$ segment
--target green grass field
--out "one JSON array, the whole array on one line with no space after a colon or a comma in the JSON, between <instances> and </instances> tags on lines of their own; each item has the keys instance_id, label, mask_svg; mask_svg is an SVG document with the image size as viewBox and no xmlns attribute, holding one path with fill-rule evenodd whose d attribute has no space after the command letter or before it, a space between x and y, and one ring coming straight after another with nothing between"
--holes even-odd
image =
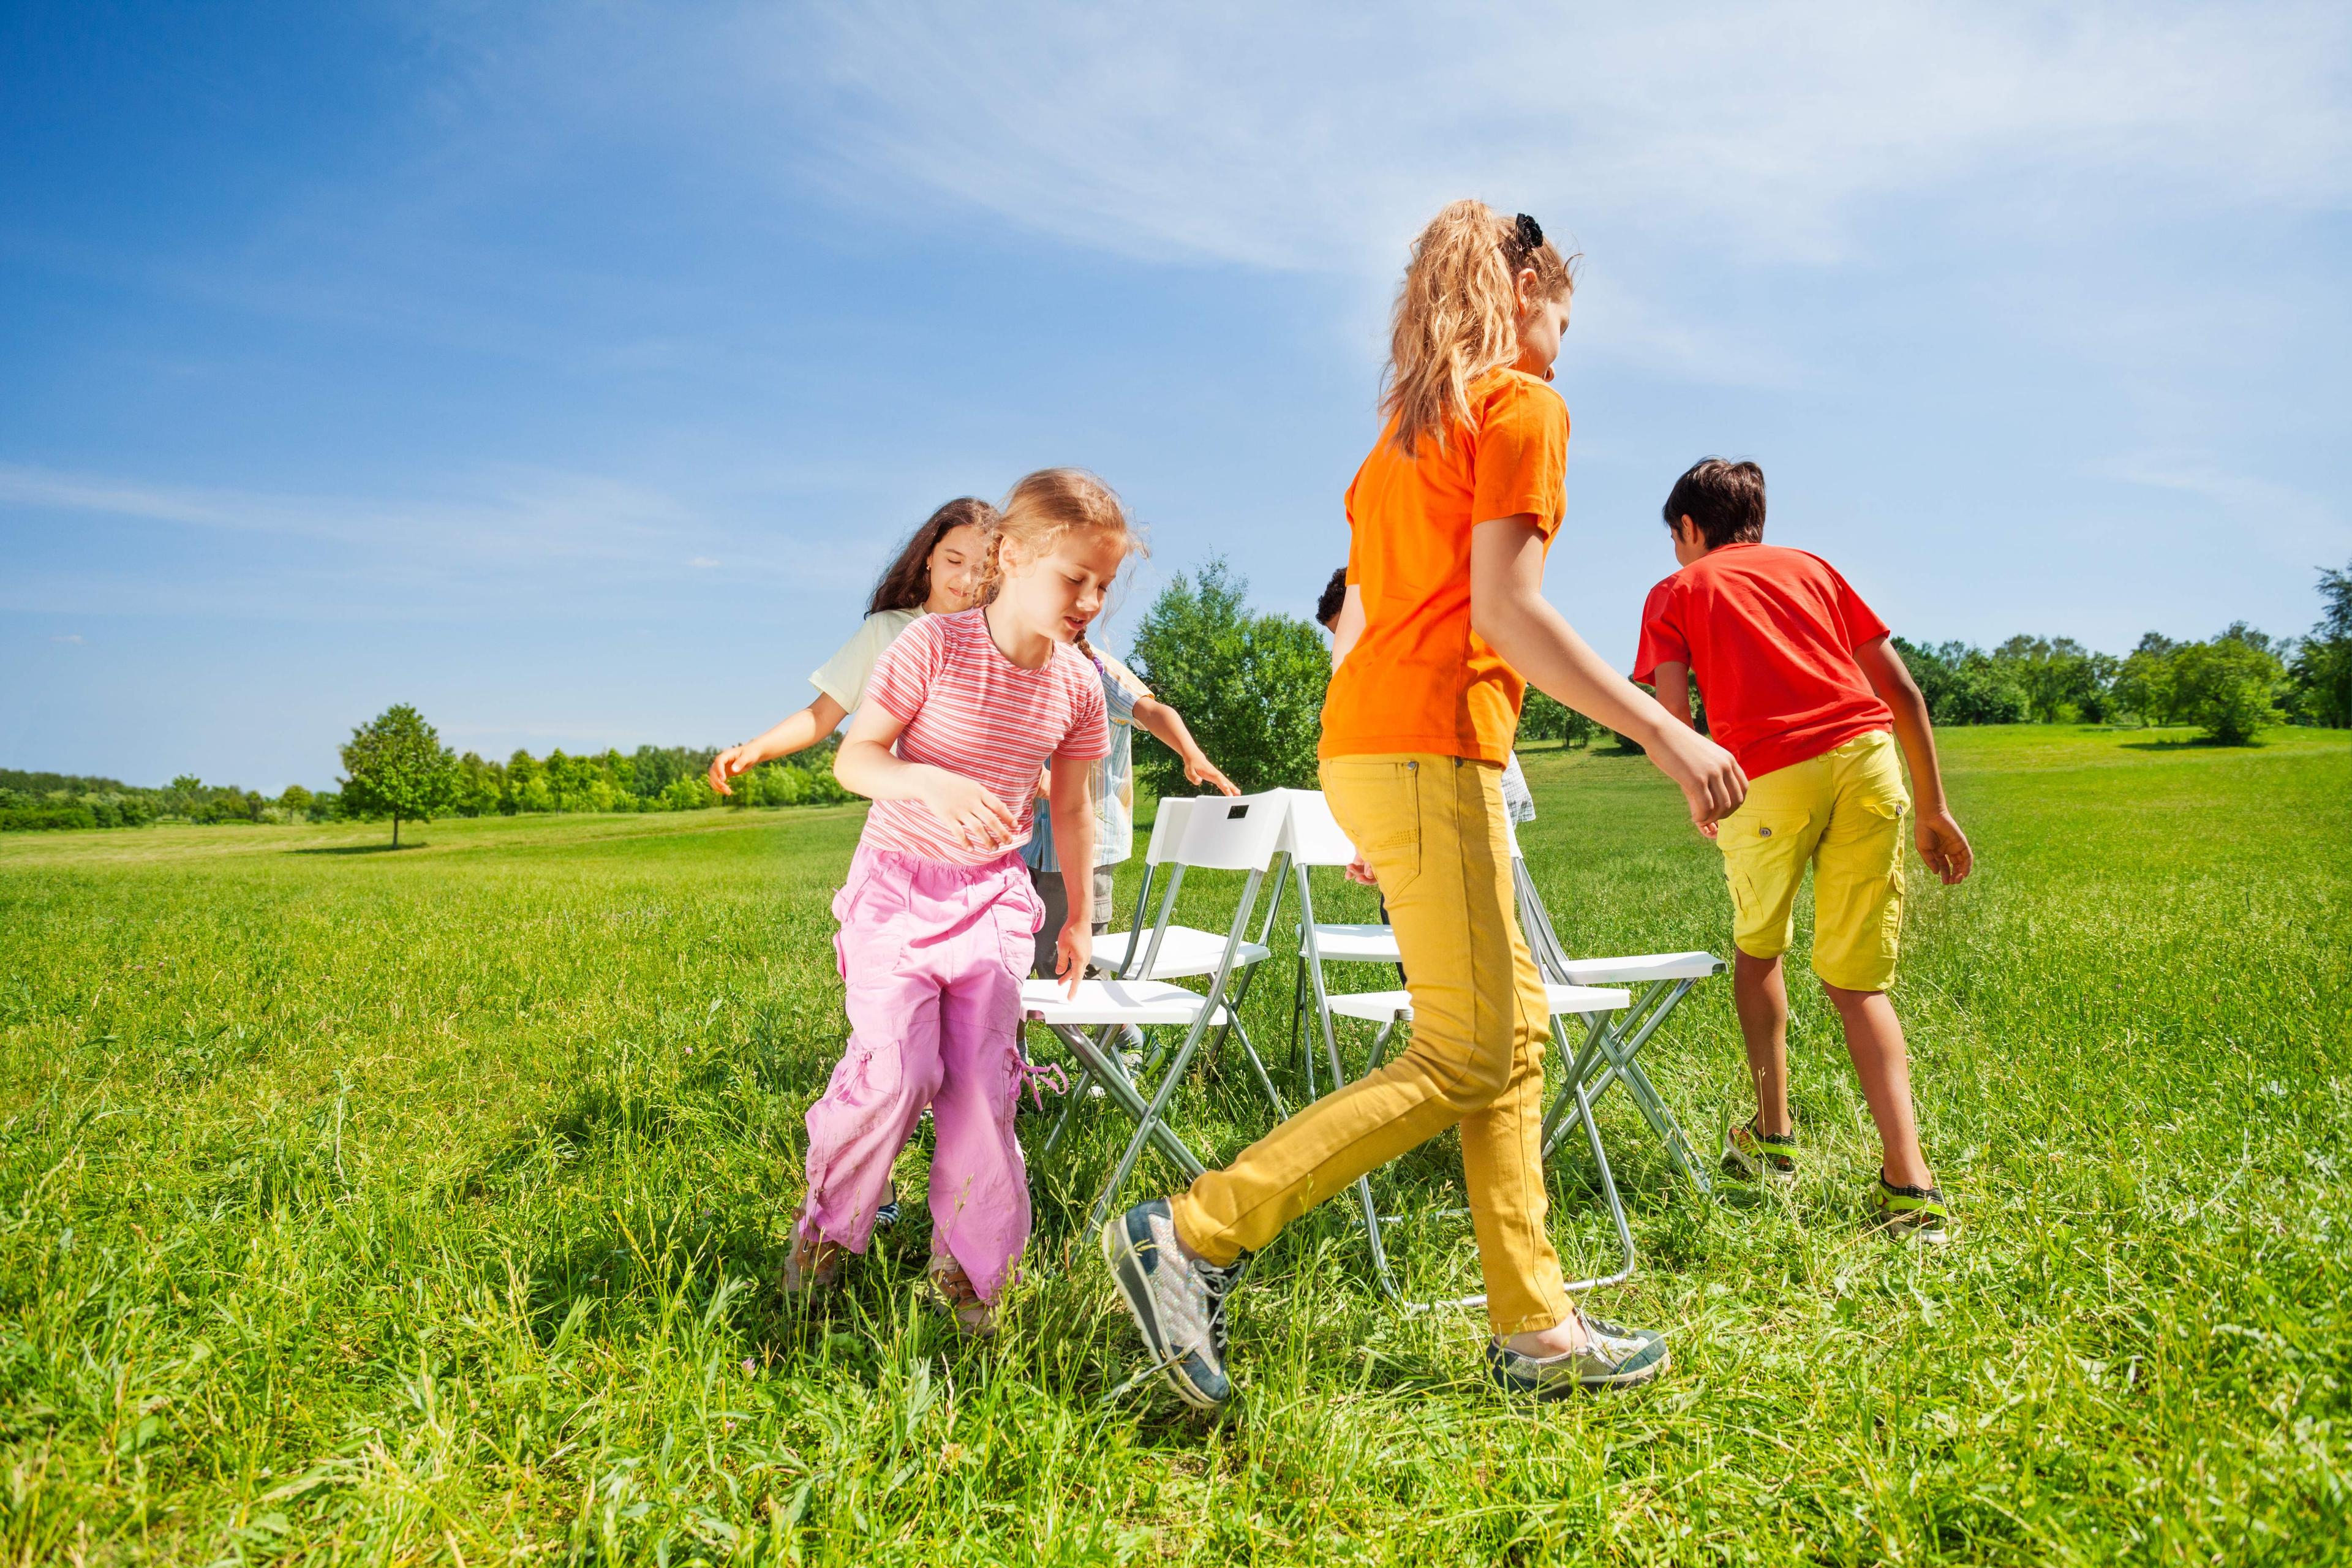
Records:
<instances>
[{"instance_id":1,"label":"green grass field","mask_svg":"<svg viewBox=\"0 0 2352 1568\"><path fill-rule=\"evenodd\" d=\"M803 1310L776 1284L800 1178L801 1118L844 1037L826 903L856 836L856 810L438 822L388 855L382 827L154 829L0 839L0 1534L6 1562L747 1560L842 1563L2318 1562L2351 1556L2352 1211L2352 742L2294 731L2235 752L2143 734L2032 728L1947 735L1953 793L1980 868L1958 890L1915 881L1899 1002L1912 1033L1925 1137L1963 1227L1943 1252L1900 1248L1866 1231L1874 1145L1827 1007L1803 982L1792 1044L1807 1173L1790 1202L1705 1202L1671 1173L1621 1096L1602 1116L1642 1247L1642 1273L1596 1306L1672 1332L1676 1370L1654 1389L1602 1403L1513 1404L1480 1381L1480 1319L1388 1310L1342 1205L1319 1209L1267 1254L1235 1305L1236 1403L1212 1420L1128 1382L1139 1352L1080 1224L1118 1131L1107 1112L1038 1171L1033 1268L993 1345L961 1343L920 1289L928 1221L910 1213L832 1300ZM1728 946L1719 869L1667 784L1638 759L1544 752L1528 760L1543 813L1527 845L1567 944L1585 953ZM1742 1079L1726 981L1698 993L1648 1057L1662 1089L1703 1141ZM1184 1096L1183 1126L1229 1153L1268 1121L1237 1058ZM1571 1268L1605 1252L1584 1160L1571 1145L1553 1170L1556 1228ZM1431 1219L1400 1227L1412 1283L1440 1290L1474 1279L1465 1226ZM1443 1140L1384 1179L1398 1203L1429 1208L1459 1179ZM1270 975L1251 1004L1261 1040L1284 1039L1288 975ZM1203 877L1192 889L1204 918L1231 889Z\"/></svg>"}]
</instances>

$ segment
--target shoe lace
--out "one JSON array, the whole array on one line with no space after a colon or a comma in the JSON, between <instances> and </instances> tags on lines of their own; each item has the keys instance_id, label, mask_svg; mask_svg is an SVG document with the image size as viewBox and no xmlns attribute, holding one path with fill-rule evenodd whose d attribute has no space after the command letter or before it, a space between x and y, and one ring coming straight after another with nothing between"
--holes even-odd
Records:
<instances>
[{"instance_id":1,"label":"shoe lace","mask_svg":"<svg viewBox=\"0 0 2352 1568\"><path fill-rule=\"evenodd\" d=\"M1222 1268L1204 1264L1198 1266L1196 1271L1203 1298L1204 1315L1212 1345L1221 1361L1228 1345L1228 1329L1225 1312L1225 1299L1238 1284L1245 1271L1247 1259L1244 1258L1232 1266Z\"/></svg>"}]
</instances>

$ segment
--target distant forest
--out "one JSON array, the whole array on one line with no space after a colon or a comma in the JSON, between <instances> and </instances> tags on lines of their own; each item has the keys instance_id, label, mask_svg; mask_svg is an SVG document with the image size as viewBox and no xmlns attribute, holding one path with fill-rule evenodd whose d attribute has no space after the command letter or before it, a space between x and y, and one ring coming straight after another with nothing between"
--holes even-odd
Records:
<instances>
[{"instance_id":1,"label":"distant forest","mask_svg":"<svg viewBox=\"0 0 2352 1568\"><path fill-rule=\"evenodd\" d=\"M2273 638L2239 621L2208 640L2184 643L2150 632L2126 656L2094 651L2072 638L2016 636L1989 650L1955 640L1931 646L1894 639L1939 727L2030 722L2192 726L2215 744L2242 744L2276 723L2352 728L2352 568L2319 572L2322 616L2304 638ZM1215 561L1193 579L1180 576L1161 593L1138 637L1137 668L1179 708L1226 772L1258 787L1314 782L1312 733L1278 716L1318 712L1328 672L1316 633L1302 621L1247 609L1244 583ZM721 798L703 781L716 749L649 746L575 757L556 750L541 760L520 749L503 763L443 752L425 726L432 804L411 816L750 808L842 803L852 798L832 776L835 739L735 780L733 795ZM383 815L381 795L315 794L298 785L275 797L183 775L159 790L102 778L0 770L0 829L119 827L160 823L313 822ZM1521 714L1520 739L1581 745L1608 731L1533 689ZM1160 755L1138 755L1146 780L1168 778Z\"/></svg>"},{"instance_id":2,"label":"distant forest","mask_svg":"<svg viewBox=\"0 0 2352 1568\"><path fill-rule=\"evenodd\" d=\"M834 739L806 752L761 767L732 782L733 796L719 797L703 779L719 748L640 746L635 752L572 756L559 749L540 759L520 749L501 763L469 752L456 759L457 785L449 814L467 816L545 813L679 811L729 805L744 807L838 804L854 798L833 778ZM112 779L0 769L0 830L137 826L163 822L201 824L322 822L343 817L340 793L317 793L297 784L275 797L183 774L163 788L143 788Z\"/></svg>"}]
</instances>

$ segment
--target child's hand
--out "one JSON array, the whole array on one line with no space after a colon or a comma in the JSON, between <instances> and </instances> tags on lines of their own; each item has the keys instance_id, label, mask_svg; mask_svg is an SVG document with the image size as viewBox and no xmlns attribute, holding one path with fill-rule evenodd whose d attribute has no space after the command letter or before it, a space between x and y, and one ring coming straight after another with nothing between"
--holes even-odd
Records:
<instances>
[{"instance_id":1,"label":"child's hand","mask_svg":"<svg viewBox=\"0 0 2352 1568\"><path fill-rule=\"evenodd\" d=\"M1068 921L1061 928L1056 943L1056 980L1066 983L1067 995L1074 997L1088 963L1090 927Z\"/></svg>"},{"instance_id":2,"label":"child's hand","mask_svg":"<svg viewBox=\"0 0 2352 1568\"><path fill-rule=\"evenodd\" d=\"M726 780L750 771L757 763L751 754L752 748L749 742L724 750L712 761L707 774L707 783L715 792L722 795L731 795L732 792Z\"/></svg>"},{"instance_id":3,"label":"child's hand","mask_svg":"<svg viewBox=\"0 0 2352 1568\"><path fill-rule=\"evenodd\" d=\"M1018 818L996 795L975 781L945 769L930 768L922 796L924 804L972 850L995 851L1004 849L1017 829Z\"/></svg>"},{"instance_id":4,"label":"child's hand","mask_svg":"<svg viewBox=\"0 0 2352 1568\"><path fill-rule=\"evenodd\" d=\"M1704 826L1731 814L1743 803L1748 788L1747 778L1731 753L1695 731L1677 724L1669 724L1649 749L1654 763L1683 789L1693 824Z\"/></svg>"},{"instance_id":5,"label":"child's hand","mask_svg":"<svg viewBox=\"0 0 2352 1568\"><path fill-rule=\"evenodd\" d=\"M1948 808L1940 807L1918 814L1915 841L1925 863L1948 885L1957 884L1969 875L1973 862L1972 849L1962 830Z\"/></svg>"},{"instance_id":6,"label":"child's hand","mask_svg":"<svg viewBox=\"0 0 2352 1568\"><path fill-rule=\"evenodd\" d=\"M1240 793L1237 787L1199 751L1195 750L1183 759L1185 776L1190 783L1197 786L1205 784L1211 784L1224 795L1233 796Z\"/></svg>"},{"instance_id":7,"label":"child's hand","mask_svg":"<svg viewBox=\"0 0 2352 1568\"><path fill-rule=\"evenodd\" d=\"M1718 839L1718 824L1713 820L1695 824L1696 830L1705 837L1710 840Z\"/></svg>"},{"instance_id":8,"label":"child's hand","mask_svg":"<svg viewBox=\"0 0 2352 1568\"><path fill-rule=\"evenodd\" d=\"M1349 879L1364 886L1378 887L1378 879L1367 861L1360 857L1347 865L1346 875Z\"/></svg>"}]
</instances>

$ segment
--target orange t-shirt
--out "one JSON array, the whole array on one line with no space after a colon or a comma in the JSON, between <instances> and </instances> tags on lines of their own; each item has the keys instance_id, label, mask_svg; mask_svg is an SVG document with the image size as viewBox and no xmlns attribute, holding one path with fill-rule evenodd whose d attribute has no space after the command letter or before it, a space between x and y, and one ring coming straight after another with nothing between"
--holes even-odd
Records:
<instances>
[{"instance_id":1,"label":"orange t-shirt","mask_svg":"<svg viewBox=\"0 0 2352 1568\"><path fill-rule=\"evenodd\" d=\"M1532 513L1547 550L1564 516L1564 471L1570 416L1559 395L1537 377L1506 366L1481 376L1469 388L1469 420L1453 425L1443 450L1430 438L1411 460L1397 454L1390 439L1392 420L1350 483L1345 502L1352 536L1347 580L1360 590L1366 619L1362 635L1333 676L1323 710L1322 757L1418 752L1501 763L1508 759L1526 683L1470 626L1471 531L1480 522Z\"/></svg>"}]
</instances>

